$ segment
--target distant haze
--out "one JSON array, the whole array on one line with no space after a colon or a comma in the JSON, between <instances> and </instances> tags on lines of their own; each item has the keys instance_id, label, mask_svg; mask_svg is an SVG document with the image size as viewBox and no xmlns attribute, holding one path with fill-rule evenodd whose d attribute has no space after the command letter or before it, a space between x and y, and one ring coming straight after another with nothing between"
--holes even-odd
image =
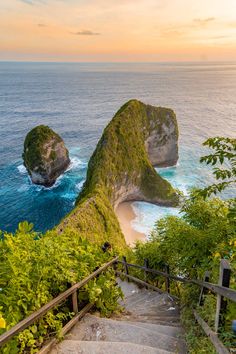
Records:
<instances>
[{"instance_id":1,"label":"distant haze","mask_svg":"<svg viewBox=\"0 0 236 354\"><path fill-rule=\"evenodd\" d=\"M164 61L236 61L236 0L111 0L0 0L0 60L59 61L139 61L143 62Z\"/></svg>"}]
</instances>

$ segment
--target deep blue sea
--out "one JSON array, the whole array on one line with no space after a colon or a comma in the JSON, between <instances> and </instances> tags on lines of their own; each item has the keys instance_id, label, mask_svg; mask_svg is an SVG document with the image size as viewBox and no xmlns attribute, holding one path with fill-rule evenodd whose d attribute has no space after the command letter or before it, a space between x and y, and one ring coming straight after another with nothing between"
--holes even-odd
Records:
<instances>
[{"instance_id":1,"label":"deep blue sea","mask_svg":"<svg viewBox=\"0 0 236 354\"><path fill-rule=\"evenodd\" d=\"M86 175L87 163L104 128L122 104L133 97L153 105L170 107L176 111L180 132L180 157L177 167L157 170L174 185L186 193L190 187L204 185L212 181L210 170L206 167L199 164L199 157L207 152L201 145L207 137L219 135L235 137L236 133L236 63L121 63L13 63L0 62L0 230L14 231L20 221L27 220L34 223L36 230L43 231L56 225L64 215L70 211L81 188ZM57 181L56 185L49 189L32 185L22 164L22 154L24 138L29 130L41 123L49 126L61 135L69 149L72 162L69 170ZM156 219L169 213L178 213L177 209L160 207L144 203L134 203L134 208L138 216L133 223L134 227L146 233L150 231Z\"/></svg>"}]
</instances>

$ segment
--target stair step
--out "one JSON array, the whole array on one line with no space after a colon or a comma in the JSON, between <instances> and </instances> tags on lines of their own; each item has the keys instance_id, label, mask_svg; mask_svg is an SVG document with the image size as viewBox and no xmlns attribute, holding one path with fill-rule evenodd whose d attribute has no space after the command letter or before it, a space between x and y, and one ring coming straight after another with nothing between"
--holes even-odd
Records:
<instances>
[{"instance_id":1,"label":"stair step","mask_svg":"<svg viewBox=\"0 0 236 354\"><path fill-rule=\"evenodd\" d=\"M164 316L160 317L161 316L141 316L143 315L138 316L134 314L125 314L124 316L123 314L121 321L138 322L154 324L159 324L165 326L175 326L179 327L180 325L180 319L177 317L168 317L168 318Z\"/></svg>"},{"instance_id":2,"label":"stair step","mask_svg":"<svg viewBox=\"0 0 236 354\"><path fill-rule=\"evenodd\" d=\"M173 306L177 306L175 301L167 294L149 293L151 294L146 293L144 294L140 293L142 294L138 294L134 297L130 296L126 299L124 300L128 305L132 305L132 303L136 302L137 304L143 300L151 303L151 302L157 305Z\"/></svg>"},{"instance_id":3,"label":"stair step","mask_svg":"<svg viewBox=\"0 0 236 354\"><path fill-rule=\"evenodd\" d=\"M174 351L175 352L178 346L179 342L176 338L165 333L160 333L155 331L150 328L138 327L137 325L133 325L132 322L127 321L120 321L109 319L103 318L99 318L95 316L87 314L82 321L77 324L71 331L67 338L72 340L93 341L127 342L137 344L149 346L154 348L158 348L164 350Z\"/></svg>"},{"instance_id":4,"label":"stair step","mask_svg":"<svg viewBox=\"0 0 236 354\"><path fill-rule=\"evenodd\" d=\"M98 317L90 314L85 315L83 319L75 325L66 337L64 341L56 346L49 354L165 354L176 353L183 354L187 353L186 347L183 339L183 331L180 323L179 308L176 302L166 293L160 294L157 292L143 288L139 288L135 283L118 280L117 278L117 282L124 294L124 300L118 301L124 308L123 313L114 316L110 319Z\"/></svg>"},{"instance_id":5,"label":"stair step","mask_svg":"<svg viewBox=\"0 0 236 354\"><path fill-rule=\"evenodd\" d=\"M179 326L170 326L166 325L166 326L158 324L154 324L145 322L140 322L133 320L135 321L129 321L134 325L143 328L152 330L156 332L157 333L161 333L166 334L173 337L178 338L183 335L183 331L181 327ZM121 318L116 319L122 321L122 318Z\"/></svg>"},{"instance_id":6,"label":"stair step","mask_svg":"<svg viewBox=\"0 0 236 354\"><path fill-rule=\"evenodd\" d=\"M118 286L120 286L122 289L123 293L125 297L127 297L136 293L138 293L142 291L147 289L140 288L134 283L133 282L129 282L123 281L119 278L116 279Z\"/></svg>"},{"instance_id":7,"label":"stair step","mask_svg":"<svg viewBox=\"0 0 236 354\"><path fill-rule=\"evenodd\" d=\"M131 295L123 300L122 301L125 306L131 306L136 304L140 304L144 302L147 303L154 301L157 302L161 302L161 295L156 292L150 292L146 291L144 292L136 293L132 295Z\"/></svg>"},{"instance_id":8,"label":"stair step","mask_svg":"<svg viewBox=\"0 0 236 354\"><path fill-rule=\"evenodd\" d=\"M172 352L143 345L138 345L133 343L119 342L110 342L102 341L104 342L85 341L69 340L65 340L59 344L56 348L51 351L51 354L173 354L176 352Z\"/></svg>"}]
</instances>

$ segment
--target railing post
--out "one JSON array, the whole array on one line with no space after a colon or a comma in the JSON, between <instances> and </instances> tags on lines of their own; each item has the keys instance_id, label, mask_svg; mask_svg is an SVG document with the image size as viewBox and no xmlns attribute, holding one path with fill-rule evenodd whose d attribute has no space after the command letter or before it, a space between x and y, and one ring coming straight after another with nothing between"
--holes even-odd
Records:
<instances>
[{"instance_id":1,"label":"railing post","mask_svg":"<svg viewBox=\"0 0 236 354\"><path fill-rule=\"evenodd\" d=\"M149 268L149 260L145 258L144 261L144 266L145 268ZM148 272L147 271L143 271L146 272L144 274L145 278L145 282L147 282L147 278ZM146 289L148 289L148 286L146 286Z\"/></svg>"},{"instance_id":2,"label":"railing post","mask_svg":"<svg viewBox=\"0 0 236 354\"><path fill-rule=\"evenodd\" d=\"M226 309L227 305L227 301L221 295L217 295L217 304L216 308L215 325L215 332L218 332L219 328L220 327L224 325L224 316ZM229 288L230 282L231 269L228 260L222 259L221 258L220 264L219 285L225 287Z\"/></svg>"},{"instance_id":3,"label":"railing post","mask_svg":"<svg viewBox=\"0 0 236 354\"><path fill-rule=\"evenodd\" d=\"M78 302L77 289L72 295L72 307L73 311L75 314L78 313Z\"/></svg>"},{"instance_id":4,"label":"railing post","mask_svg":"<svg viewBox=\"0 0 236 354\"><path fill-rule=\"evenodd\" d=\"M205 287L201 287L200 295L199 297L199 301L198 305L201 306L203 305L204 301L204 297L203 297L208 291ZM207 270L204 274L204 276L203 281L205 282L209 282L210 278L210 272L208 271Z\"/></svg>"},{"instance_id":5,"label":"railing post","mask_svg":"<svg viewBox=\"0 0 236 354\"><path fill-rule=\"evenodd\" d=\"M165 284L166 292L168 292L169 294L170 290L170 280L168 276L166 276L165 279ZM166 272L169 276L170 272L170 269L168 264L165 264L164 268L165 270L165 274Z\"/></svg>"},{"instance_id":6,"label":"railing post","mask_svg":"<svg viewBox=\"0 0 236 354\"><path fill-rule=\"evenodd\" d=\"M129 275L129 269L128 271L127 261L125 256L123 256L124 268L125 273L128 275ZM127 280L129 283L129 279L127 276Z\"/></svg>"}]
</instances>

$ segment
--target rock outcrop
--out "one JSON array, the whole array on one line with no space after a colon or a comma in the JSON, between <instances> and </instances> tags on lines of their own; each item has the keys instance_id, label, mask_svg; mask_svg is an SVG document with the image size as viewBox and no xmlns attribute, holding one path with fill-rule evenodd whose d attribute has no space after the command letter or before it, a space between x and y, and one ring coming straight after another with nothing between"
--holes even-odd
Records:
<instances>
[{"instance_id":1,"label":"rock outcrop","mask_svg":"<svg viewBox=\"0 0 236 354\"><path fill-rule=\"evenodd\" d=\"M122 106L105 129L89 162L86 181L78 198L74 209L58 226L60 233L65 228L73 229L85 234L90 240L110 240L114 237L118 238L122 235L118 221L114 212L115 208L123 201L139 200L167 206L177 206L179 199L178 194L172 187L169 182L163 179L156 171L154 166L172 166L178 161L178 127L174 112L170 109L148 105L136 100L131 100Z\"/></svg>"},{"instance_id":2,"label":"rock outcrop","mask_svg":"<svg viewBox=\"0 0 236 354\"><path fill-rule=\"evenodd\" d=\"M61 137L52 130L48 126L40 125L31 130L27 135L25 139L24 146L24 151L22 156L24 161L24 164L30 176L33 183L49 187L53 185L58 177L67 169L70 163L69 154Z\"/></svg>"},{"instance_id":3,"label":"rock outcrop","mask_svg":"<svg viewBox=\"0 0 236 354\"><path fill-rule=\"evenodd\" d=\"M97 186L103 186L106 190L109 198L114 208L121 202L126 201L139 200L154 203L160 205L172 206L178 204L178 197L175 191L168 182L158 175L153 166L170 166L176 164L178 157L178 128L176 118L174 112L170 109L146 105L136 100L131 100L124 105L118 112L106 128L89 163L87 178L84 188L85 192Z\"/></svg>"}]
</instances>

